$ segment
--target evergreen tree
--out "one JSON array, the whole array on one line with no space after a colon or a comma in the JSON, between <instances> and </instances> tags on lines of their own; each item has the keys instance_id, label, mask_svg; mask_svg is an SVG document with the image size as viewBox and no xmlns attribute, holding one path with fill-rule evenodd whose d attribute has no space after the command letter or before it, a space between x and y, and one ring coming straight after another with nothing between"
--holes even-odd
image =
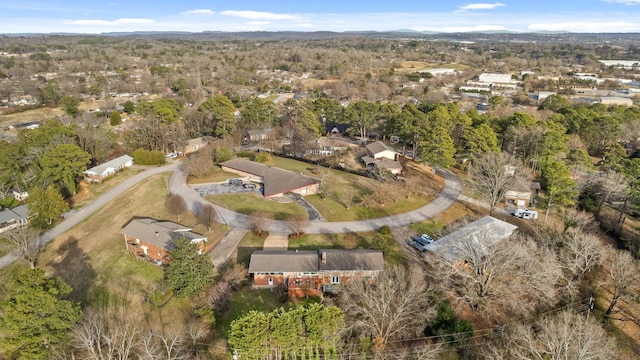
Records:
<instances>
[{"instance_id":1,"label":"evergreen tree","mask_svg":"<svg viewBox=\"0 0 640 360\"><path fill-rule=\"evenodd\" d=\"M46 278L44 271L37 269L31 269L24 272L9 286L7 299L1 303L2 316L0 320L0 348L10 359L50 359L56 351L64 348L68 343L68 336L70 331L81 318L80 306L64 298L73 290L59 278Z\"/></svg>"},{"instance_id":2,"label":"evergreen tree","mask_svg":"<svg viewBox=\"0 0 640 360\"><path fill-rule=\"evenodd\" d=\"M202 254L197 244L192 243L188 238L182 237L175 241L175 247L171 252L171 261L165 270L165 275L168 284L173 290L174 295L179 298L198 296L206 286L212 283L213 279L213 265L210 259L207 255Z\"/></svg>"}]
</instances>

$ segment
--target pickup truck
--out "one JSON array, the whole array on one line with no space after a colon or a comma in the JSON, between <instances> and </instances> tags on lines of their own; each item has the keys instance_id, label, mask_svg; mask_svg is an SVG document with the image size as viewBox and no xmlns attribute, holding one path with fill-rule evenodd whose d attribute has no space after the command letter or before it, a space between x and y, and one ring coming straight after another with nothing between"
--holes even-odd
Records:
<instances>
[{"instance_id":1,"label":"pickup truck","mask_svg":"<svg viewBox=\"0 0 640 360\"><path fill-rule=\"evenodd\" d=\"M433 238L427 234L422 234L422 235L414 237L409 241L409 245L413 247L422 253L426 251L426 246L434 242Z\"/></svg>"}]
</instances>

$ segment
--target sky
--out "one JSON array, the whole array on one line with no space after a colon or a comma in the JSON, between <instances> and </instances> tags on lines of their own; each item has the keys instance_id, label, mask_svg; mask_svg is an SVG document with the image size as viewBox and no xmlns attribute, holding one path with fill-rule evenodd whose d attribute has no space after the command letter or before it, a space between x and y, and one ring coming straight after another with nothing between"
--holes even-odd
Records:
<instances>
[{"instance_id":1,"label":"sky","mask_svg":"<svg viewBox=\"0 0 640 360\"><path fill-rule=\"evenodd\" d=\"M379 31L406 30L447 32L492 31L536 32L543 31L597 32L640 32L640 0L508 0L482 2L418 0L371 0L367 1L347 0L299 0L295 1L241 0L232 1L172 0L107 0L61 1L1 0L0 5L0 34L33 33L89 33L147 31L182 31L191 32L214 31Z\"/></svg>"}]
</instances>

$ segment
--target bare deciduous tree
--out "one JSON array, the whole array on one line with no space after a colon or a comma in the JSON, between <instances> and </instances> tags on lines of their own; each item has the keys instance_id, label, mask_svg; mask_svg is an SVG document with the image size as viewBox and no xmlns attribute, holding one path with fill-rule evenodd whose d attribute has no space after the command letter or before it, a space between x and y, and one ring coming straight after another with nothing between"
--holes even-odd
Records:
<instances>
[{"instance_id":1,"label":"bare deciduous tree","mask_svg":"<svg viewBox=\"0 0 640 360\"><path fill-rule=\"evenodd\" d=\"M286 220L285 221L295 236L299 236L304 232L304 228L308 225L309 221L307 217L303 215L295 215L291 216Z\"/></svg>"},{"instance_id":2,"label":"bare deciduous tree","mask_svg":"<svg viewBox=\"0 0 640 360\"><path fill-rule=\"evenodd\" d=\"M571 290L579 280L581 280L586 273L598 267L602 264L602 256L601 258L602 247L599 241L594 235L581 232L573 232L563 237L562 245L559 249L559 262L561 267L564 271L564 277L567 287Z\"/></svg>"},{"instance_id":3,"label":"bare deciduous tree","mask_svg":"<svg viewBox=\"0 0 640 360\"><path fill-rule=\"evenodd\" d=\"M203 205L198 214L198 218L201 223L207 227L208 231L211 231L211 227L214 223L218 221L219 215L217 211L213 205L208 203Z\"/></svg>"},{"instance_id":4,"label":"bare deciduous tree","mask_svg":"<svg viewBox=\"0 0 640 360\"><path fill-rule=\"evenodd\" d=\"M180 215L186 211L187 207L187 203L181 195L177 194L171 194L167 199L165 203L166 208L168 212L172 215L176 216L177 220L180 221Z\"/></svg>"},{"instance_id":5,"label":"bare deciduous tree","mask_svg":"<svg viewBox=\"0 0 640 360\"><path fill-rule=\"evenodd\" d=\"M249 222L253 228L254 231L260 236L265 229L271 224L272 220L268 216L270 215L265 212L261 211L256 211L251 214L249 218Z\"/></svg>"},{"instance_id":6,"label":"bare deciduous tree","mask_svg":"<svg viewBox=\"0 0 640 360\"><path fill-rule=\"evenodd\" d=\"M41 252L42 240L38 231L29 227L22 227L24 228L19 228L12 231L8 234L9 245L11 253L28 263L31 268L35 268L35 265Z\"/></svg>"},{"instance_id":7,"label":"bare deciduous tree","mask_svg":"<svg viewBox=\"0 0 640 360\"><path fill-rule=\"evenodd\" d=\"M455 255L440 259L434 268L433 278L441 287L443 292L450 294L457 301L465 304L475 311L480 311L494 321L500 321L500 316L526 315L557 300L556 282L560 274L556 257L551 250L539 247L532 241L517 237L512 237L499 243L487 246L477 239L490 235L479 230L471 237L460 240L454 251Z\"/></svg>"},{"instance_id":8,"label":"bare deciduous tree","mask_svg":"<svg viewBox=\"0 0 640 360\"><path fill-rule=\"evenodd\" d=\"M503 201L505 194L516 182L516 177L507 171L507 167L510 163L504 154L486 153L471 164L469 169L470 179L469 186L486 200L490 207L490 214L492 214L497 204Z\"/></svg>"},{"instance_id":9,"label":"bare deciduous tree","mask_svg":"<svg viewBox=\"0 0 640 360\"><path fill-rule=\"evenodd\" d=\"M616 306L619 300L637 293L640 280L640 268L637 262L628 251L615 249L611 248L607 248L606 252L606 256L609 267L609 271L606 274L601 285L611 294L611 299L608 307L604 316L611 319L616 312Z\"/></svg>"},{"instance_id":10,"label":"bare deciduous tree","mask_svg":"<svg viewBox=\"0 0 640 360\"><path fill-rule=\"evenodd\" d=\"M597 218L601 211L604 204L624 198L628 193L628 183L626 177L622 174L613 171L609 171L604 173L593 173L581 180L580 188L591 191L596 196L599 201L595 216Z\"/></svg>"},{"instance_id":11,"label":"bare deciduous tree","mask_svg":"<svg viewBox=\"0 0 640 360\"><path fill-rule=\"evenodd\" d=\"M349 187L342 190L340 198L342 203L348 211L350 209L351 205L352 205L356 195L356 189L353 187Z\"/></svg>"},{"instance_id":12,"label":"bare deciduous tree","mask_svg":"<svg viewBox=\"0 0 640 360\"><path fill-rule=\"evenodd\" d=\"M574 208L560 208L559 214L562 219L563 223L563 234L569 232L570 230L580 232L590 232L594 230L599 226L594 217L593 214L583 211L578 210Z\"/></svg>"},{"instance_id":13,"label":"bare deciduous tree","mask_svg":"<svg viewBox=\"0 0 640 360\"><path fill-rule=\"evenodd\" d=\"M569 359L584 360L611 359L615 349L615 343L597 321L569 311L564 311L556 315L544 318L534 324L518 325L514 332L507 352L509 358L528 359Z\"/></svg>"},{"instance_id":14,"label":"bare deciduous tree","mask_svg":"<svg viewBox=\"0 0 640 360\"><path fill-rule=\"evenodd\" d=\"M72 342L75 348L83 355L87 358L96 360L127 359L135 352L139 344L139 338L138 319L131 315L125 316L121 316L109 315L103 311L95 309L87 309L83 319L74 330L72 334Z\"/></svg>"},{"instance_id":15,"label":"bare deciduous tree","mask_svg":"<svg viewBox=\"0 0 640 360\"><path fill-rule=\"evenodd\" d=\"M214 166L213 158L209 152L204 150L204 149L194 154L194 156L189 159L185 165L185 171L190 175L195 177L199 177L204 175Z\"/></svg>"},{"instance_id":16,"label":"bare deciduous tree","mask_svg":"<svg viewBox=\"0 0 640 360\"><path fill-rule=\"evenodd\" d=\"M360 336L372 336L375 340L377 350L383 350L389 340L406 338L419 335L428 321L436 314L430 299L425 277L421 270L417 268L411 268L407 270L398 266L388 268L379 276L374 284L364 279L360 281L353 281L346 285L338 301L345 314L345 319L349 330Z\"/></svg>"}]
</instances>

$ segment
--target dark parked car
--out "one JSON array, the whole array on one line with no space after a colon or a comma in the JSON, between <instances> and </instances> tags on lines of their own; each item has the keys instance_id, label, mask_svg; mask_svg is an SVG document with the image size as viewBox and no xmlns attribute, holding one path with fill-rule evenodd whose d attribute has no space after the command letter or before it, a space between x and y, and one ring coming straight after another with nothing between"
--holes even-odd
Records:
<instances>
[{"instance_id":1,"label":"dark parked car","mask_svg":"<svg viewBox=\"0 0 640 360\"><path fill-rule=\"evenodd\" d=\"M243 180L241 179L229 179L229 184L232 185L241 185L243 184Z\"/></svg>"}]
</instances>

